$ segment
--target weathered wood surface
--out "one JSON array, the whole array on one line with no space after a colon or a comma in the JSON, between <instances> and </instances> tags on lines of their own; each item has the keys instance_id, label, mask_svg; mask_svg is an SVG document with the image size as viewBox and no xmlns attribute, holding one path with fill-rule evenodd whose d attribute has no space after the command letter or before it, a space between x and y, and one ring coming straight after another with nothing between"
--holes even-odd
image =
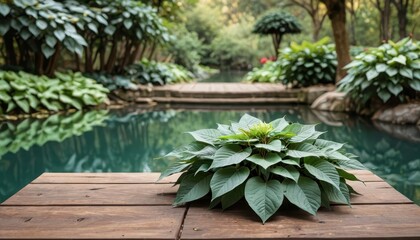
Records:
<instances>
[{"instance_id":1,"label":"weathered wood surface","mask_svg":"<svg viewBox=\"0 0 420 240\"><path fill-rule=\"evenodd\" d=\"M239 206L223 212L219 210L208 210L204 202L194 204L189 207L172 208L171 204L177 188L172 186L178 176L173 176L156 183L159 173L45 173L23 189L0 205L0 239L420 239L420 208L395 190L380 178L368 171L353 171L365 184L358 182L349 182L362 196L352 196L352 207L337 204L330 210L322 209L315 217L295 208L283 208L263 226L257 216L248 208Z\"/></svg>"}]
</instances>

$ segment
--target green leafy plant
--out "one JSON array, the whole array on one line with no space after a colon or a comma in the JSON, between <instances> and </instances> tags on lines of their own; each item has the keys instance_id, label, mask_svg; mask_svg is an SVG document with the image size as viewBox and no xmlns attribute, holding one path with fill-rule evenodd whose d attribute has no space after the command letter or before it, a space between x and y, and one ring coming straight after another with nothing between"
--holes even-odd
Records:
<instances>
[{"instance_id":1,"label":"green leafy plant","mask_svg":"<svg viewBox=\"0 0 420 240\"><path fill-rule=\"evenodd\" d=\"M92 130L93 127L103 125L103 123L108 117L108 112L105 110L98 110L85 113L78 111L67 115L55 114L50 116L46 119L30 119L28 118L17 124L12 124L12 122L2 121L0 124L0 157L9 152L15 153L21 149L27 150L35 145L42 146L47 142L54 141L61 142L72 136L79 136L85 132Z\"/></svg>"},{"instance_id":2,"label":"green leafy plant","mask_svg":"<svg viewBox=\"0 0 420 240\"><path fill-rule=\"evenodd\" d=\"M95 80L106 88L111 91L117 89L133 90L137 90L138 89L137 85L133 83L129 77L122 75L112 75L104 73L91 73L87 74L83 74L86 76Z\"/></svg>"},{"instance_id":3,"label":"green leafy plant","mask_svg":"<svg viewBox=\"0 0 420 240\"><path fill-rule=\"evenodd\" d=\"M304 87L319 84L334 83L336 73L337 61L334 45L329 44L329 38L324 38L314 43L304 41L302 44L291 43L290 47L282 49L279 56L280 65L282 70L281 75L281 81L285 84L290 84L294 87Z\"/></svg>"},{"instance_id":4,"label":"green leafy plant","mask_svg":"<svg viewBox=\"0 0 420 240\"><path fill-rule=\"evenodd\" d=\"M190 72L181 66L173 63L167 63L144 60L140 62L132 65L127 68L127 72L134 82L139 82L137 83L143 84L162 85L175 83L188 82L192 81L194 79L194 75Z\"/></svg>"},{"instance_id":5,"label":"green leafy plant","mask_svg":"<svg viewBox=\"0 0 420 240\"><path fill-rule=\"evenodd\" d=\"M147 48L152 56L157 44L167 43L171 37L153 8L138 1L124 0L96 0L92 1L74 0L57 1L53 0L15 0L0 4L0 33L6 47L5 55L6 65L21 66L38 74L53 75L64 52L69 54L76 59L74 68L88 72L97 71L104 71L109 73L122 72L126 66L142 58Z\"/></svg>"},{"instance_id":6,"label":"green leafy plant","mask_svg":"<svg viewBox=\"0 0 420 240\"><path fill-rule=\"evenodd\" d=\"M260 68L254 68L250 73L249 71L245 77L244 81L249 82L263 82L272 83L280 81L281 71L280 61L268 61Z\"/></svg>"},{"instance_id":7,"label":"green leafy plant","mask_svg":"<svg viewBox=\"0 0 420 240\"><path fill-rule=\"evenodd\" d=\"M38 76L23 72L0 71L0 113L9 113L13 111L18 112L22 111L28 113L45 109L54 112L69 108L81 109L88 106L94 106L106 102L108 90L93 80L85 77L80 73L56 73L56 78L49 78L45 76Z\"/></svg>"},{"instance_id":8,"label":"green leafy plant","mask_svg":"<svg viewBox=\"0 0 420 240\"><path fill-rule=\"evenodd\" d=\"M271 35L272 37L275 53L278 54L279 49L282 38L284 34L295 34L301 32L301 27L295 17L285 12L270 12L264 15L258 19L254 26L253 33L265 35Z\"/></svg>"},{"instance_id":9,"label":"green leafy plant","mask_svg":"<svg viewBox=\"0 0 420 240\"><path fill-rule=\"evenodd\" d=\"M371 48L355 57L353 61L345 67L348 71L348 75L339 82L339 90L346 92L349 97L355 102L359 109L370 105L375 102L381 101L382 103L391 104L400 102L404 102L417 97L420 90L420 49L418 43L411 39L407 38L395 43L390 41L376 48Z\"/></svg>"},{"instance_id":10,"label":"green leafy plant","mask_svg":"<svg viewBox=\"0 0 420 240\"><path fill-rule=\"evenodd\" d=\"M329 207L331 201L350 205L350 193L354 192L352 188L346 184L346 180L359 180L346 169L364 169L363 165L355 159L354 155L345 152L342 144L318 138L323 133L315 130L315 125L303 125L296 123L290 123L283 118L267 123L249 115L244 115L239 122L234 122L229 125L219 124L217 129L203 129L189 133L195 141L170 153L166 157L174 158L178 160L161 174L161 178L177 173L182 172L177 182L180 186L173 205L178 205L189 202L211 195L211 208L221 203L223 209L228 208L243 198L264 223L276 212L286 199L291 203L311 214L315 214L321 206Z\"/></svg>"}]
</instances>

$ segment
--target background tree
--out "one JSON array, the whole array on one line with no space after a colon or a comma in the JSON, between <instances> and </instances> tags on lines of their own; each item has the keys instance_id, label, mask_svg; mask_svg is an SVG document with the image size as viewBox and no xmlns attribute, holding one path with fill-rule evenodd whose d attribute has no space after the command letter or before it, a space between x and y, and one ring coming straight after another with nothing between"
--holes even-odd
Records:
<instances>
[{"instance_id":1,"label":"background tree","mask_svg":"<svg viewBox=\"0 0 420 240\"><path fill-rule=\"evenodd\" d=\"M356 24L357 12L360 7L360 0L349 0L347 4L347 11L349 12L350 16L350 27L349 25L350 33L351 33L350 36L351 36L350 40L350 44L353 45L357 45L356 34Z\"/></svg>"},{"instance_id":2,"label":"background tree","mask_svg":"<svg viewBox=\"0 0 420 240\"><path fill-rule=\"evenodd\" d=\"M320 2L319 0L309 0L311 1L303 0L291 0L291 3L305 10L309 15L312 21L312 40L315 41L319 40L319 34L321 30L324 21L327 15L327 12L325 8Z\"/></svg>"},{"instance_id":3,"label":"background tree","mask_svg":"<svg viewBox=\"0 0 420 240\"><path fill-rule=\"evenodd\" d=\"M326 6L328 10L328 16L331 21L335 43L337 56L337 62L338 60L337 69L336 82L340 81L346 74L346 72L343 68L351 61L349 50L349 45L348 36L346 28L346 11L345 0L321 0Z\"/></svg>"},{"instance_id":4,"label":"background tree","mask_svg":"<svg viewBox=\"0 0 420 240\"><path fill-rule=\"evenodd\" d=\"M388 41L391 37L390 25L391 7L391 0L377 0L375 1L371 0L372 3L379 12L380 14L380 20L379 25L380 23L380 29L379 36L381 41Z\"/></svg>"},{"instance_id":5,"label":"background tree","mask_svg":"<svg viewBox=\"0 0 420 240\"><path fill-rule=\"evenodd\" d=\"M265 35L271 35L274 48L277 57L280 45L283 35L288 34L293 34L301 32L301 26L293 16L287 13L283 12L272 12L265 15L258 19L254 26L253 33Z\"/></svg>"},{"instance_id":6,"label":"background tree","mask_svg":"<svg viewBox=\"0 0 420 240\"><path fill-rule=\"evenodd\" d=\"M407 0L392 0L392 2L396 8L397 9L398 25L398 30L400 39L404 38L407 36L407 32L408 18L407 19L408 8L410 4L410 2L414 2L413 1Z\"/></svg>"}]
</instances>

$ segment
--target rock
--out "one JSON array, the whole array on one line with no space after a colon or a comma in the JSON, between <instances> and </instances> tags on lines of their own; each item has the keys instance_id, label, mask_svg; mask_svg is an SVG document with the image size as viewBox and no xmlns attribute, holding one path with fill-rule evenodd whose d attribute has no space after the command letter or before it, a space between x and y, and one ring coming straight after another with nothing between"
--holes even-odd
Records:
<instances>
[{"instance_id":1,"label":"rock","mask_svg":"<svg viewBox=\"0 0 420 240\"><path fill-rule=\"evenodd\" d=\"M334 85L314 85L316 86L312 86L301 89L299 96L299 97L303 103L304 102L308 104L312 104L316 99L322 95L327 92L332 91L336 88L335 87Z\"/></svg>"},{"instance_id":2,"label":"rock","mask_svg":"<svg viewBox=\"0 0 420 240\"><path fill-rule=\"evenodd\" d=\"M416 102L414 103L410 103L400 104L394 107L379 110L373 115L372 120L396 124L407 124L420 125L420 102Z\"/></svg>"},{"instance_id":3,"label":"rock","mask_svg":"<svg viewBox=\"0 0 420 240\"><path fill-rule=\"evenodd\" d=\"M418 142L420 142L420 124L416 126L414 125L397 125L378 121L374 121L373 124L377 129L393 136L393 137L409 141Z\"/></svg>"},{"instance_id":4,"label":"rock","mask_svg":"<svg viewBox=\"0 0 420 240\"><path fill-rule=\"evenodd\" d=\"M316 99L311 106L312 109L314 109L322 111L345 112L349 112L352 110L351 107L351 103L350 99L346 97L345 93L332 91L333 92L329 92L325 93Z\"/></svg>"}]
</instances>

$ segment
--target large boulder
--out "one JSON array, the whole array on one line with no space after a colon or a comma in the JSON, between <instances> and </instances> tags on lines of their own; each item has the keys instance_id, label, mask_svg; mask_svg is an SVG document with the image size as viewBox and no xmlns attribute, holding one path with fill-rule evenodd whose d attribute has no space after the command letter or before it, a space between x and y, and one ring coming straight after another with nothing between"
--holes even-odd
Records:
<instances>
[{"instance_id":1,"label":"large boulder","mask_svg":"<svg viewBox=\"0 0 420 240\"><path fill-rule=\"evenodd\" d=\"M413 124L420 125L420 101L415 103L407 103L398 105L394 107L379 110L373 115L372 120L391 123L396 124Z\"/></svg>"},{"instance_id":2,"label":"large boulder","mask_svg":"<svg viewBox=\"0 0 420 240\"><path fill-rule=\"evenodd\" d=\"M316 99L311 106L312 109L323 111L344 112L349 112L353 109L351 107L351 103L350 98L346 97L345 93L333 91L325 93Z\"/></svg>"}]
</instances>

